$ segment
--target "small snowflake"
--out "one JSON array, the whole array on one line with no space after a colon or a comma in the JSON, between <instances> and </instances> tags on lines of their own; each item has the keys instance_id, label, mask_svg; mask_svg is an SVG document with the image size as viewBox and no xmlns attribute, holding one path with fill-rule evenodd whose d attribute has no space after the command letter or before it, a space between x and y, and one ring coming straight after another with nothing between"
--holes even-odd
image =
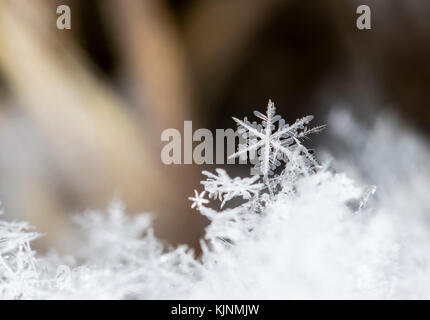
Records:
<instances>
[{"instance_id":1,"label":"small snowflake","mask_svg":"<svg viewBox=\"0 0 430 320\"><path fill-rule=\"evenodd\" d=\"M200 195L198 194L197 190L194 190L195 194L195 197L189 197L189 200L193 202L191 206L191 208L195 208L195 207L199 208L204 204L210 203L209 202L209 200L203 198L205 197L206 191L201 192Z\"/></svg>"}]
</instances>

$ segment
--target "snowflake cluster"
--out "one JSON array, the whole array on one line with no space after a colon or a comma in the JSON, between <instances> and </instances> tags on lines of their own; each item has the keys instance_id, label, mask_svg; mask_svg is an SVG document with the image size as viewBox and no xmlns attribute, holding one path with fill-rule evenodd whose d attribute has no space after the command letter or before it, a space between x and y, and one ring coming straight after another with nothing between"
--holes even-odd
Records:
<instances>
[{"instance_id":1,"label":"snowflake cluster","mask_svg":"<svg viewBox=\"0 0 430 320\"><path fill-rule=\"evenodd\" d=\"M215 169L218 175L205 171L202 173L208 177L206 180L201 182L204 186L205 191L209 192L209 197L213 199L218 199L222 201L221 208L223 207L226 202L236 197L241 197L246 200L256 197L264 186L262 183L254 183L261 178L258 176L247 178L239 178L241 177L230 178L225 170L221 169Z\"/></svg>"},{"instance_id":2,"label":"snowflake cluster","mask_svg":"<svg viewBox=\"0 0 430 320\"><path fill-rule=\"evenodd\" d=\"M258 161L255 167L262 176L264 183L255 183L261 180L259 175L249 178L242 179L238 177L231 179L223 169L217 169L218 176L206 171L202 173L209 178L201 183L211 199L218 199L222 201L221 208L228 201L237 196L247 200L251 199L256 200L266 188L272 198L273 198L280 183L286 181L290 182L299 175L307 175L311 172L315 172L320 167L311 151L304 146L301 141L313 133L317 133L324 129L324 125L311 128L306 127L312 120L314 116L307 116L297 120L294 124L290 125L277 113L273 102L269 99L266 115L254 110L254 115L263 121L259 125L255 121L251 123L246 117L242 120L232 117L238 126L238 132L247 142L239 144L237 152L229 156L229 158L243 157L254 152L258 152ZM202 198L197 197L197 190L196 197L189 200L194 201L192 207L201 208ZM281 178L273 173L283 162L285 166Z\"/></svg>"}]
</instances>

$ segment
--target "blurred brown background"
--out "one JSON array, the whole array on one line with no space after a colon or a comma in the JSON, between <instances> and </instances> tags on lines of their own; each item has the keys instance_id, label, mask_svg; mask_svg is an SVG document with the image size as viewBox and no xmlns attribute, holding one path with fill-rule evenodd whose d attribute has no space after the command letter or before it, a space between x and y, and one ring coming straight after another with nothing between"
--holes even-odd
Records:
<instances>
[{"instance_id":1,"label":"blurred brown background","mask_svg":"<svg viewBox=\"0 0 430 320\"><path fill-rule=\"evenodd\" d=\"M401 117L424 132L429 132L430 110L428 94L430 87L430 2L426 0L376 0L370 1L334 0L207 0L183 1L149 0L0 0L0 198L9 217L29 221L46 234L43 241L65 248L72 235L67 215L89 208L103 209L117 192L131 213L144 211L156 213L156 234L173 242L197 243L206 221L190 208L187 198L199 184L201 167L188 165L166 166L160 162L161 132L167 128L183 128L183 120L193 120L193 127L221 128L234 127L230 117L250 115L250 110L264 108L269 98L275 101L280 114L290 120L309 113L318 115L321 124L329 108L336 104L348 103L360 116L367 117L382 107L400 112ZM366 3L372 10L372 30L359 31L356 27L356 7ZM56 29L56 6L68 4L72 12L72 27L70 31Z\"/></svg>"}]
</instances>

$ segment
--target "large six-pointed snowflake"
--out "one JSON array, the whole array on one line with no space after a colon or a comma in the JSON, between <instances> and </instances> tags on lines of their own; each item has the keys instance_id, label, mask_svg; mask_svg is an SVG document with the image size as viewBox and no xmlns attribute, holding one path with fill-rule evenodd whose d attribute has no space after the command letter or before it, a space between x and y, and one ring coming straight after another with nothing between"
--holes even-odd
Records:
<instances>
[{"instance_id":1,"label":"large six-pointed snowflake","mask_svg":"<svg viewBox=\"0 0 430 320\"><path fill-rule=\"evenodd\" d=\"M300 139L304 138L309 134L318 132L322 130L323 126L308 129L306 126L313 118L313 116L307 116L297 120L293 125L286 124L284 119L280 116L275 114L275 107L273 102L269 99L266 115L254 110L254 113L257 117L263 120L261 125L255 122L250 123L245 116L243 121L233 117L233 119L238 125L238 131L247 141L245 144L239 145L239 150L228 158L234 158L242 156L252 152L258 151L258 162L255 167L266 177L270 174L273 174L273 170L280 165L282 159L285 163L292 162L303 161L303 157L312 165L317 166L318 164L312 154L301 144ZM275 123L278 122L278 129L275 131Z\"/></svg>"}]
</instances>

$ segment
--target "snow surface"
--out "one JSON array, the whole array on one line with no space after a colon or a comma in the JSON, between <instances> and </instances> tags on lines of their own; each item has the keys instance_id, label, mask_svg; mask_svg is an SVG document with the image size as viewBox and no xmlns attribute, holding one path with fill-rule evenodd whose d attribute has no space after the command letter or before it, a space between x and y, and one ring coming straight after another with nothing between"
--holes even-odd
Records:
<instances>
[{"instance_id":1,"label":"snow surface","mask_svg":"<svg viewBox=\"0 0 430 320\"><path fill-rule=\"evenodd\" d=\"M430 152L427 144L391 119L382 116L369 130L361 128L348 113L338 111L332 114L328 127L347 145L348 155L333 159L331 165L324 161L318 169L309 171L285 158L283 174L263 181L232 179L223 171L218 171L218 176L205 173L208 178L203 184L211 198L225 202L237 196L247 200L242 205L217 211L206 206L205 192L196 193L195 207L211 220L202 243L203 254L198 258L187 246L169 248L153 236L150 215L127 216L118 200L113 202L107 213L88 212L75 218L81 230L82 249L73 257L62 257L54 253L44 256L37 255L30 249L30 243L37 236L26 223L0 221L0 299L277 299L430 299L430 199L428 192L430 185ZM307 157L306 152L301 151L295 155ZM272 187L273 195L267 191Z\"/></svg>"}]
</instances>

